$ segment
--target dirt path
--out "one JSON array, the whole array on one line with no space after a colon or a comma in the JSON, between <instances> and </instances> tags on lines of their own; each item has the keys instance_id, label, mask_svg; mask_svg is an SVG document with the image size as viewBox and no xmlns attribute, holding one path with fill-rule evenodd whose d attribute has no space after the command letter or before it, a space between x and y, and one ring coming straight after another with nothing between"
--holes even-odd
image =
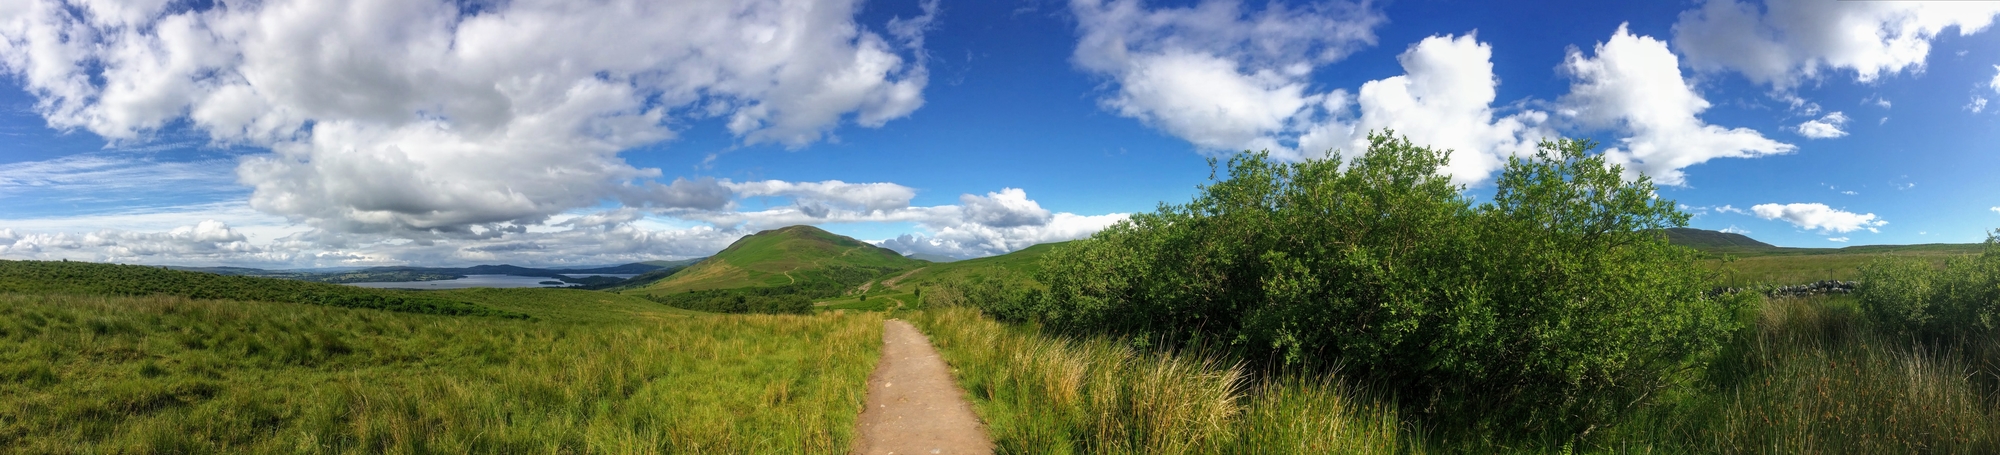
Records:
<instances>
[{"instance_id":1,"label":"dirt path","mask_svg":"<svg viewBox=\"0 0 2000 455\"><path fill-rule=\"evenodd\" d=\"M924 335L909 323L898 320L886 320L884 330L884 347L877 368L869 379L866 407L859 417L854 453L863 455L932 454L989 454L994 452L981 424L953 380L946 365Z\"/></svg>"}]
</instances>

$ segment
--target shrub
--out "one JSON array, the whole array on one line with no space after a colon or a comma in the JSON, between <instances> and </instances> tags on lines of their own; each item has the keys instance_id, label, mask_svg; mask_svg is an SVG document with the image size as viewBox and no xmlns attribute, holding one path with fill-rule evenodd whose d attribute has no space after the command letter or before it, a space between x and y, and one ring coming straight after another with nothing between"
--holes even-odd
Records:
<instances>
[{"instance_id":1,"label":"shrub","mask_svg":"<svg viewBox=\"0 0 2000 455\"><path fill-rule=\"evenodd\" d=\"M1980 255L1949 258L1941 269L1922 259L1889 257L1878 259L1862 268L1862 279L1856 291L1863 309L1877 326L1898 335L1917 337L1935 341L1963 340L1993 333L2000 323L2000 270L2000 229L1986 238L1984 252Z\"/></svg>"},{"instance_id":2,"label":"shrub","mask_svg":"<svg viewBox=\"0 0 2000 455\"><path fill-rule=\"evenodd\" d=\"M1446 153L1375 133L1365 154L1347 163L1337 156L1282 165L1261 153L1243 153L1227 161L1227 179L1208 184L1190 204L1162 206L1048 254L1039 278L1049 289L1028 305L1027 315L1059 330L1107 332L1174 346L1227 345L1248 355L1291 366L1331 363L1384 382L1413 409L1445 420L1470 419L1532 432L1580 433L1624 413L1671 382L1675 374L1699 367L1735 327L1732 316L1744 299L1704 297L1705 277L1694 251L1669 245L1657 229L1685 225L1688 216L1657 195L1647 178L1624 182L1622 169L1588 153L1594 144L1570 140L1544 142L1534 158L1508 160L1491 203L1476 205L1440 171Z\"/></svg>"}]
</instances>

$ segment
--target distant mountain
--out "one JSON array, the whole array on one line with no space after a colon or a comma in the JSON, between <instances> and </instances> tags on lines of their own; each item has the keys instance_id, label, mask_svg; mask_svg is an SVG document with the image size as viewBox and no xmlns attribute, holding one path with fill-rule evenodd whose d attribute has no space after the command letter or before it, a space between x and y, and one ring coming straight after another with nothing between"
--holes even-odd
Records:
<instances>
[{"instance_id":1,"label":"distant mountain","mask_svg":"<svg viewBox=\"0 0 2000 455\"><path fill-rule=\"evenodd\" d=\"M1741 234L1691 228L1667 228L1665 232L1671 244L1699 249L1728 248L1747 249L1779 248Z\"/></svg>"},{"instance_id":2,"label":"distant mountain","mask_svg":"<svg viewBox=\"0 0 2000 455\"><path fill-rule=\"evenodd\" d=\"M923 266L925 262L905 257L891 250L809 226L793 226L756 233L740 239L722 251L686 269L645 287L643 291L651 293L796 285L817 287L858 285L888 273Z\"/></svg>"}]
</instances>

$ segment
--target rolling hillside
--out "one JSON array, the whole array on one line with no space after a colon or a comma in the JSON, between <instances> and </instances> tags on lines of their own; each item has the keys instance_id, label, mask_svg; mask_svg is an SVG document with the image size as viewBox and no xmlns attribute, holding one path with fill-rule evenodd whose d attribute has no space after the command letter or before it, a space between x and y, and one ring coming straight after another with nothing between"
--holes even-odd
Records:
<instances>
[{"instance_id":1,"label":"rolling hillside","mask_svg":"<svg viewBox=\"0 0 2000 455\"><path fill-rule=\"evenodd\" d=\"M907 258L891 250L809 226L793 226L758 233L743 238L711 257L655 283L629 292L660 294L704 290L789 286L793 285L810 286L832 284L855 286L887 274L929 264L924 261Z\"/></svg>"},{"instance_id":2,"label":"rolling hillside","mask_svg":"<svg viewBox=\"0 0 2000 455\"><path fill-rule=\"evenodd\" d=\"M1780 285L1800 284L1823 280L1854 280L1859 278L1859 267L1884 256L1920 257L1939 264L1949 257L1978 254L1983 250L1980 244L1861 245L1841 248L1798 248L1774 246L1740 234L1685 228L1675 228L1666 231L1670 242L1702 251L1711 257L1707 261L1720 275L1721 284L1728 286L1747 286L1763 284Z\"/></svg>"}]
</instances>

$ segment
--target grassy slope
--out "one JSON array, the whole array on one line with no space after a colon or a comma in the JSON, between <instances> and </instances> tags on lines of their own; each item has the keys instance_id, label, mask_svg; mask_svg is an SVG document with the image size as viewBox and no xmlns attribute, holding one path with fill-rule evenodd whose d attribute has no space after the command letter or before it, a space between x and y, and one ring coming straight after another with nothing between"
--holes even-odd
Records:
<instances>
[{"instance_id":1,"label":"grassy slope","mask_svg":"<svg viewBox=\"0 0 2000 455\"><path fill-rule=\"evenodd\" d=\"M921 285L959 278L967 278L996 275L1000 271L1011 272L1023 278L1031 279L1041 269L1040 260L1048 252L1069 242L1056 242L1036 245L1006 254L939 264L931 264L897 281L892 287L899 290L908 290Z\"/></svg>"},{"instance_id":2,"label":"grassy slope","mask_svg":"<svg viewBox=\"0 0 2000 455\"><path fill-rule=\"evenodd\" d=\"M846 453L867 378L879 353L881 318L875 314L800 316L714 316L674 309L632 297L591 291L548 289L468 289L426 294L532 316L532 320L418 314L285 303L193 299L170 295L131 296L0 292L0 453L141 452L299 452L382 453L549 452Z\"/></svg>"},{"instance_id":3,"label":"grassy slope","mask_svg":"<svg viewBox=\"0 0 2000 455\"><path fill-rule=\"evenodd\" d=\"M827 232L811 226L794 226L746 236L715 255L691 267L636 291L650 293L667 293L694 290L786 285L813 278L818 270L830 266L843 266L889 270L898 270L921 266L924 262L904 257L890 250Z\"/></svg>"},{"instance_id":4,"label":"grassy slope","mask_svg":"<svg viewBox=\"0 0 2000 455\"><path fill-rule=\"evenodd\" d=\"M1861 266L1882 256L1906 256L1926 258L1940 264L1948 257L1977 254L1981 251L1981 244L1868 245L1840 248L1791 248L1771 246L1740 235L1694 229L1679 229L1669 232L1669 239L1677 245L1688 246L1707 253L1712 257L1706 262L1720 274L1721 286L1745 286L1761 284L1789 285L1824 280L1856 280Z\"/></svg>"},{"instance_id":5,"label":"grassy slope","mask_svg":"<svg viewBox=\"0 0 2000 455\"><path fill-rule=\"evenodd\" d=\"M168 295L199 299L222 298L297 303L342 307L367 308L426 314L526 317L523 313L500 310L420 292L369 288L282 279L224 275L141 266L61 261L0 261L0 292L142 296L147 295Z\"/></svg>"}]
</instances>

